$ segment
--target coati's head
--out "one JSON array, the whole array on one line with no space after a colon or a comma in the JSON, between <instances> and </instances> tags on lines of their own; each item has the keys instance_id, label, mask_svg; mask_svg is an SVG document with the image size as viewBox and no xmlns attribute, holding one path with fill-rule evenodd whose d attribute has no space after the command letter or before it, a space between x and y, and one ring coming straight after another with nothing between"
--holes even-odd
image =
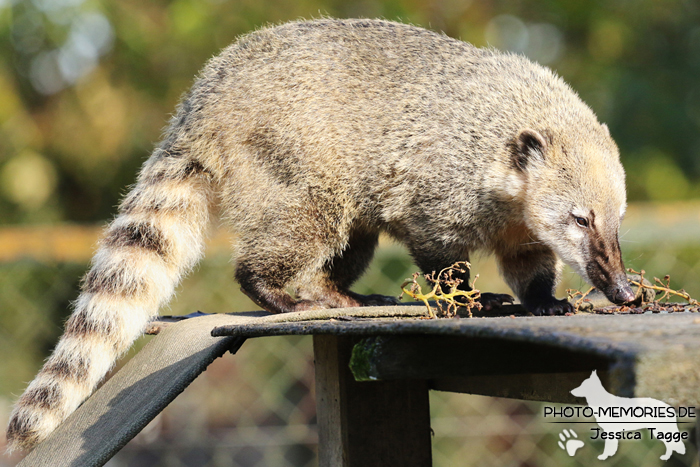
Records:
<instances>
[{"instance_id":1,"label":"coati's head","mask_svg":"<svg viewBox=\"0 0 700 467\"><path fill-rule=\"evenodd\" d=\"M619 228L626 209L625 174L619 159L619 152L606 126L597 124L592 128L581 128L565 132L525 129L520 131L512 145L513 169L518 172L524 184L523 192L527 226L540 240L555 251L559 257L590 283L603 292L610 301L620 304L632 301L635 297L628 283L619 245Z\"/></svg>"}]
</instances>

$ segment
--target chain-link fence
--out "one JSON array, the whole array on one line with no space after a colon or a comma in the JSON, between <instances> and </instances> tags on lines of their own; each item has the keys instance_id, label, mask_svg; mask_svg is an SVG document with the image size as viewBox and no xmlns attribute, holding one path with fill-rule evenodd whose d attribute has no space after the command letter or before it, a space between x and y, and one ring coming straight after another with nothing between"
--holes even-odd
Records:
<instances>
[{"instance_id":1,"label":"chain-link fence","mask_svg":"<svg viewBox=\"0 0 700 467\"><path fill-rule=\"evenodd\" d=\"M311 337L290 336L249 339L237 353L218 360L107 465L112 466L316 466L317 438L315 418L314 375ZM529 466L596 465L604 441L590 441L590 425L572 425L586 445L572 458L556 444L563 426L543 421L543 404L479 396L431 392L434 466ZM0 422L4 427L13 400L31 378L55 342L87 263L84 253L89 247L75 248L80 253L58 256L45 249L42 254L32 255L31 250L12 256L0 246L0 301L0 347L3 357L0 367ZM671 274L673 285L700 296L700 209L696 205L632 208L623 230L626 265L660 276ZM255 306L240 293L232 275L230 257L221 246L226 240L216 240L202 264L186 279L167 314L227 312L251 310ZM400 282L417 270L403 248L383 241L370 270L355 287L355 291L398 295ZM644 441L622 441L617 454L606 461L606 465L627 466L662 466L663 444L643 432ZM491 258L473 258L473 270L481 275L476 285L484 291L507 291ZM665 465L686 466L697 464L697 450L688 442L685 456L674 455ZM578 277L565 272L561 289L585 287ZM0 456L0 466L13 466L19 457ZM681 430L691 430L692 424L682 423ZM142 338L133 353L150 337Z\"/></svg>"}]
</instances>

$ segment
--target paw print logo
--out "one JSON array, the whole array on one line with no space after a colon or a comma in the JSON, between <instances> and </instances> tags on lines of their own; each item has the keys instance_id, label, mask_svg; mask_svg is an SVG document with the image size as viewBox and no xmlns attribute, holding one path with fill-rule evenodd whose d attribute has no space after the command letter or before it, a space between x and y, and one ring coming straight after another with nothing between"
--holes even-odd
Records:
<instances>
[{"instance_id":1,"label":"paw print logo","mask_svg":"<svg viewBox=\"0 0 700 467\"><path fill-rule=\"evenodd\" d=\"M560 440L557 445L563 450L567 452L569 456L573 457L578 449L584 446L584 442L578 439L577 434L572 430L568 429L564 429L559 435Z\"/></svg>"}]
</instances>

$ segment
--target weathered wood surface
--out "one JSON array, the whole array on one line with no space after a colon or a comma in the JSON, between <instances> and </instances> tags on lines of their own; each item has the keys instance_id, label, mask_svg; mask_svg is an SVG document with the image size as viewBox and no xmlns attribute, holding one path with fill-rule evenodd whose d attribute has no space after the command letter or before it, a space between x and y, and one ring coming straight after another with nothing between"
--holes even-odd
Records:
<instances>
[{"instance_id":1,"label":"weathered wood surface","mask_svg":"<svg viewBox=\"0 0 700 467\"><path fill-rule=\"evenodd\" d=\"M353 381L346 364L350 347L338 347L335 357L337 366L325 365L326 394L336 391L341 400L358 400L348 407L360 407L357 412L337 406L336 412L360 423L394 416L398 408L390 406L392 397L423 418L422 399L428 388L407 379L427 380L431 388L537 400L557 400L562 395L551 388L572 388L594 369L600 370L607 388L618 395L655 397L675 405L700 406L700 313L687 313L636 315L579 315L564 317L508 317L461 319L419 319L426 311L419 305L318 311L281 315L258 312L201 316L159 328L162 332L64 422L46 441L42 443L19 465L93 466L102 465L183 390L211 361L228 350L235 350L247 337L300 334L315 334L317 342L383 336L381 353L367 353L364 377L386 379L382 383ZM385 401L363 412L362 399ZM387 443L407 449L398 439ZM338 383L334 390L332 379L337 377Z\"/></svg>"},{"instance_id":2,"label":"weathered wood surface","mask_svg":"<svg viewBox=\"0 0 700 467\"><path fill-rule=\"evenodd\" d=\"M85 467L102 466L122 447L137 434L198 376L214 360L228 351L235 352L246 339L236 337L216 338L210 336L210 330L222 321L223 315L210 315L175 324L149 343L59 426L49 437L28 454L19 466Z\"/></svg>"},{"instance_id":3,"label":"weathered wood surface","mask_svg":"<svg viewBox=\"0 0 700 467\"><path fill-rule=\"evenodd\" d=\"M430 316L423 302L412 302L398 306L311 310L281 314L276 314L264 311L259 311L232 313L225 315L231 317L231 324L217 327L217 334L226 335L226 328L239 329L243 326L250 325L259 326L268 324L275 325L283 323L290 323L311 321L350 320L361 318L429 318ZM160 316L150 322L146 330L146 334L155 335L167 327L182 320L211 315L200 311L186 315ZM518 315L522 316L531 315L521 305L517 304L488 311L472 310L473 317L492 317ZM462 317L468 317L468 309L459 307L458 314Z\"/></svg>"},{"instance_id":4,"label":"weathered wood surface","mask_svg":"<svg viewBox=\"0 0 700 467\"><path fill-rule=\"evenodd\" d=\"M350 356L356 337L324 335L314 337L314 353L316 372L316 391L319 437L319 467L423 467L431 465L431 442L428 388L425 380L405 380L362 383L355 381L349 369Z\"/></svg>"},{"instance_id":5,"label":"weathered wood surface","mask_svg":"<svg viewBox=\"0 0 700 467\"><path fill-rule=\"evenodd\" d=\"M486 340L479 344L496 348L514 343L522 344L517 353L497 352L465 355L461 367L472 365L481 371L472 370L472 376L482 375L484 368L504 368L503 375L513 374L513 357L527 363L528 355L537 355L540 361L536 369L529 363L528 371L537 371L542 374L554 374L586 371L592 367L608 373L609 383L608 389L619 395L629 397L640 395L662 399L672 404L700 406L700 313L685 313L629 315L580 315L557 317L507 317L460 319L375 319L353 318L311 321L298 321L290 323L257 321L249 324L225 325L216 328L211 332L216 336L254 337L268 335L305 334L323 334L369 336L411 335L416 336L448 336ZM415 307L390 307L394 313ZM358 309L381 311L385 307ZM566 366L567 356L572 357L571 366ZM445 379L433 374L434 379ZM354 309L346 309L349 315ZM446 369L445 378L451 370Z\"/></svg>"}]
</instances>

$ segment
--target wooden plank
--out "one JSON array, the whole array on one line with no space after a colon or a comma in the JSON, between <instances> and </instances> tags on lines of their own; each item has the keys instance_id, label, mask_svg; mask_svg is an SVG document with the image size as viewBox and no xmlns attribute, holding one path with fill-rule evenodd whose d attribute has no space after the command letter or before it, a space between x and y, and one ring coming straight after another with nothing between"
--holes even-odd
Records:
<instances>
[{"instance_id":1,"label":"wooden plank","mask_svg":"<svg viewBox=\"0 0 700 467\"><path fill-rule=\"evenodd\" d=\"M36 447L19 465L25 467L43 466L62 467L98 467L103 465L171 402L214 360L228 351L235 353L245 340L237 337L217 338L209 336L211 329L225 317L216 314L204 317L182 321L167 328L149 343L59 426L50 436Z\"/></svg>"},{"instance_id":2,"label":"wooden plank","mask_svg":"<svg viewBox=\"0 0 700 467\"><path fill-rule=\"evenodd\" d=\"M332 336L314 336L314 351L316 370L317 415L319 430L319 467L395 467L432 466L428 387L424 380L407 380L383 382L356 382L349 369L349 362L355 338Z\"/></svg>"}]
</instances>

